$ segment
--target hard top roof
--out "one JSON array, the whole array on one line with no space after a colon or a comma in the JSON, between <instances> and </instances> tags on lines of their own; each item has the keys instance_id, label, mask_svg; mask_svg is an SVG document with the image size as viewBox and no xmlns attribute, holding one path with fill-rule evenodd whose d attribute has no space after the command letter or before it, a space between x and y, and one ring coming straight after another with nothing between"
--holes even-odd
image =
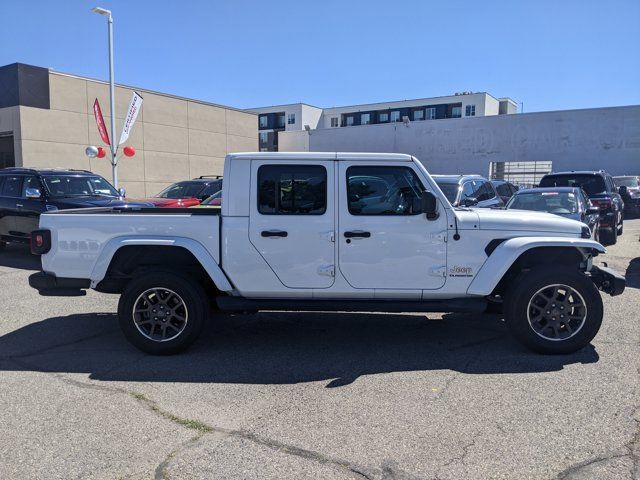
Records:
<instances>
[{"instance_id":1,"label":"hard top roof","mask_svg":"<svg viewBox=\"0 0 640 480\"><path fill-rule=\"evenodd\" d=\"M99 175L87 170L73 169L40 168L16 167L10 167L6 168L0 169L0 174L41 174L45 175L52 174L65 175L63 174L74 175Z\"/></svg>"},{"instance_id":2,"label":"hard top roof","mask_svg":"<svg viewBox=\"0 0 640 480\"><path fill-rule=\"evenodd\" d=\"M574 171L568 171L556 172L552 172L544 176L550 176L561 175L565 176L576 175L576 174L581 175L606 175L606 172L603 170L578 170Z\"/></svg>"},{"instance_id":3,"label":"hard top roof","mask_svg":"<svg viewBox=\"0 0 640 480\"><path fill-rule=\"evenodd\" d=\"M366 153L344 152L243 152L229 154L228 157L233 160L249 160L253 159L260 160L321 160L366 161L375 161L380 160L384 161L407 162L412 161L412 156L407 154L391 153Z\"/></svg>"},{"instance_id":4,"label":"hard top roof","mask_svg":"<svg viewBox=\"0 0 640 480\"><path fill-rule=\"evenodd\" d=\"M486 179L482 175L476 174L461 174L457 175L431 175L437 182L446 183L458 183L465 180L470 179Z\"/></svg>"},{"instance_id":5,"label":"hard top roof","mask_svg":"<svg viewBox=\"0 0 640 480\"><path fill-rule=\"evenodd\" d=\"M569 187L565 186L563 187L537 187L526 189L522 189L516 192L515 195L526 193L532 193L555 192L574 192L582 189L579 187Z\"/></svg>"}]
</instances>

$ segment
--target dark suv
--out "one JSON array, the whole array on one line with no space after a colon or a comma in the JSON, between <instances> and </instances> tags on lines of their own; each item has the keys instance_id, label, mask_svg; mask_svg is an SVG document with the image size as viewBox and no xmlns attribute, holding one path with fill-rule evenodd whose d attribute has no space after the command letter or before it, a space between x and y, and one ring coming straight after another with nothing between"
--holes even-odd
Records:
<instances>
[{"instance_id":1,"label":"dark suv","mask_svg":"<svg viewBox=\"0 0 640 480\"><path fill-rule=\"evenodd\" d=\"M125 201L120 193L104 178L91 172L82 170L56 170L17 168L0 169L0 249L4 248L7 242L28 242L32 231L38 229L39 215L43 212L76 208L115 206L130 206L153 207L150 203Z\"/></svg>"},{"instance_id":2,"label":"dark suv","mask_svg":"<svg viewBox=\"0 0 640 480\"><path fill-rule=\"evenodd\" d=\"M539 187L581 187L588 196L594 206L598 206L600 213L600 241L607 246L617 243L617 237L623 233L623 218L624 202L610 174L602 171L578 171L551 173L543 177L540 182Z\"/></svg>"},{"instance_id":3,"label":"dark suv","mask_svg":"<svg viewBox=\"0 0 640 480\"><path fill-rule=\"evenodd\" d=\"M504 206L504 202L497 193L492 183L485 178L479 175L432 175L433 178L449 201L454 207L460 206L465 207L475 206L479 207L500 208Z\"/></svg>"}]
</instances>

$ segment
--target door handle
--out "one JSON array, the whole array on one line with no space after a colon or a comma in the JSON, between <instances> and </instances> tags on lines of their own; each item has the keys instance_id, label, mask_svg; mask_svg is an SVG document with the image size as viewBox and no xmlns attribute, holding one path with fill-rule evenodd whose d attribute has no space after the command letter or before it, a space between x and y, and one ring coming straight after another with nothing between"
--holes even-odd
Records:
<instances>
[{"instance_id":1,"label":"door handle","mask_svg":"<svg viewBox=\"0 0 640 480\"><path fill-rule=\"evenodd\" d=\"M16 207L19 208L25 207L24 206L24 205L19 203L16 203Z\"/></svg>"},{"instance_id":2,"label":"door handle","mask_svg":"<svg viewBox=\"0 0 640 480\"><path fill-rule=\"evenodd\" d=\"M262 237L286 237L288 236L288 232L284 231L274 230L270 231L262 231L261 234Z\"/></svg>"},{"instance_id":3,"label":"door handle","mask_svg":"<svg viewBox=\"0 0 640 480\"><path fill-rule=\"evenodd\" d=\"M345 231L344 233L344 237L347 238L368 238L372 235L371 234L370 232L362 231Z\"/></svg>"}]
</instances>

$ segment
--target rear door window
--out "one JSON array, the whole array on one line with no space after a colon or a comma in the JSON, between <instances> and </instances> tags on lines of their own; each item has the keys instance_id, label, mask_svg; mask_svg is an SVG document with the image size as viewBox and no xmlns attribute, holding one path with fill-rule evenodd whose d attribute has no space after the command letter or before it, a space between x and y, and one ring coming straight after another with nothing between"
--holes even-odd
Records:
<instances>
[{"instance_id":1,"label":"rear door window","mask_svg":"<svg viewBox=\"0 0 640 480\"><path fill-rule=\"evenodd\" d=\"M2 191L2 196L6 197L19 198L21 193L22 177L20 176L6 176Z\"/></svg>"},{"instance_id":2,"label":"rear door window","mask_svg":"<svg viewBox=\"0 0 640 480\"><path fill-rule=\"evenodd\" d=\"M320 165L263 165L258 168L258 212L267 215L321 215L325 213L327 206L327 172L325 167Z\"/></svg>"}]
</instances>

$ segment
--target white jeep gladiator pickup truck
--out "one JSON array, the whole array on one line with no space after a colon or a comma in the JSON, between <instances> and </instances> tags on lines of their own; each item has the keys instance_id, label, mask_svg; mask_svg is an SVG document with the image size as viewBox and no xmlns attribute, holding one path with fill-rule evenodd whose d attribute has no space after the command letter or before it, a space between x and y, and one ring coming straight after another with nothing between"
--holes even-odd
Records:
<instances>
[{"instance_id":1,"label":"white jeep gladiator pickup truck","mask_svg":"<svg viewBox=\"0 0 640 480\"><path fill-rule=\"evenodd\" d=\"M606 249L591 239L587 225L545 213L452 207L422 164L412 156L400 154L316 153L243 153L227 155L224 168L223 201L221 209L96 208L43 213L39 229L32 234L32 252L42 255L42 271L31 275L29 284L43 295L83 295L88 288L121 295L118 310L120 325L128 340L143 351L155 354L173 354L186 348L197 338L211 311L252 312L262 310L420 312L484 312L489 305L501 308L512 334L529 348L544 353L569 353L584 347L594 338L601 324L604 311L599 289L613 296L623 292L626 279L608 268L594 266L591 259Z\"/></svg>"}]
</instances>

